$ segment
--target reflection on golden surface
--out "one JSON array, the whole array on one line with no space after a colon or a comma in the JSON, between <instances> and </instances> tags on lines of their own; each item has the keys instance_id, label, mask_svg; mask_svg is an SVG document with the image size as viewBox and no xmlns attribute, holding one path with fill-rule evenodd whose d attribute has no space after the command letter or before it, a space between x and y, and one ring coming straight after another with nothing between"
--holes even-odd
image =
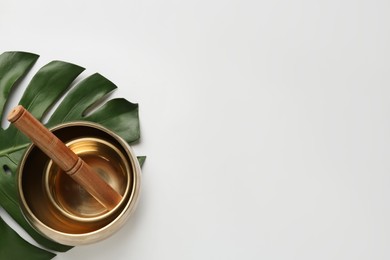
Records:
<instances>
[{"instance_id":1,"label":"reflection on golden surface","mask_svg":"<svg viewBox=\"0 0 390 260\"><path fill-rule=\"evenodd\" d=\"M71 218L81 221L95 221L107 217L108 213L112 214L114 211L109 211L99 203L77 183L50 160L46 169L45 178L45 187L49 197L54 206L64 214ZM104 140L96 138L81 138L67 143L68 147L79 156L88 164L115 190L125 198L128 191L131 178L130 172L130 168L126 159L119 149Z\"/></svg>"}]
</instances>

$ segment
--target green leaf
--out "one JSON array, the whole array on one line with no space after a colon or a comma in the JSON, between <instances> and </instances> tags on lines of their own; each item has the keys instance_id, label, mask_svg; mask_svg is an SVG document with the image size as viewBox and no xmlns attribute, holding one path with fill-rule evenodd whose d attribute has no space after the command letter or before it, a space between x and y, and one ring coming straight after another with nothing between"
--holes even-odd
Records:
<instances>
[{"instance_id":1,"label":"green leaf","mask_svg":"<svg viewBox=\"0 0 390 260\"><path fill-rule=\"evenodd\" d=\"M0 241L1 246L0 247L0 259L5 259L22 260L26 259L43 260L52 259L55 255L55 254L44 250L34 246L24 240L4 222L4 221L0 216L0 228L1 232Z\"/></svg>"},{"instance_id":2,"label":"green leaf","mask_svg":"<svg viewBox=\"0 0 390 260\"><path fill-rule=\"evenodd\" d=\"M0 70L0 108L2 112L5 104L10 93L12 87L14 87L16 82L20 80L32 66L35 63L39 56L35 54L19 52L6 52L1 55ZM2 119L3 114L0 112L0 119Z\"/></svg>"},{"instance_id":3,"label":"green leaf","mask_svg":"<svg viewBox=\"0 0 390 260\"><path fill-rule=\"evenodd\" d=\"M146 156L138 156L137 158L141 167L142 167L146 159Z\"/></svg>"},{"instance_id":4,"label":"green leaf","mask_svg":"<svg viewBox=\"0 0 390 260\"><path fill-rule=\"evenodd\" d=\"M64 122L85 120L98 123L115 132L130 144L140 138L138 111L138 105L121 98L110 100L100 106L104 97L117 88L113 83L101 75L96 73L86 78L73 87L70 91L66 93L74 81L85 68L62 61L52 61L43 67L34 75L22 97L20 103L36 117L41 120L49 110L62 96L66 95L48 121L47 127L52 127ZM4 208L15 221L20 225L41 245L51 250L63 252L69 250L71 247L58 244L40 235L25 220L19 207L16 183L16 170L24 152L30 141L12 125L6 129L0 129L0 206ZM4 116L4 106L12 90L28 71L37 59L38 55L22 52L7 52L0 55L0 115ZM0 232L3 232L0 225ZM1 249L4 244L0 244Z\"/></svg>"}]
</instances>

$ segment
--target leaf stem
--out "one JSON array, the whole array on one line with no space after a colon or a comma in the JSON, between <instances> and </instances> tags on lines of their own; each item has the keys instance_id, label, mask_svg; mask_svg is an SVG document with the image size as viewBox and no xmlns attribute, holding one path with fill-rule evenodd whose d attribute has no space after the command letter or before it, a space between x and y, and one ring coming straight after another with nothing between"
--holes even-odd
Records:
<instances>
[{"instance_id":1,"label":"leaf stem","mask_svg":"<svg viewBox=\"0 0 390 260\"><path fill-rule=\"evenodd\" d=\"M30 143L25 143L27 144L17 145L19 146L14 146L10 148L3 150L0 152L0 157L6 156L16 151L26 148L29 144Z\"/></svg>"}]
</instances>

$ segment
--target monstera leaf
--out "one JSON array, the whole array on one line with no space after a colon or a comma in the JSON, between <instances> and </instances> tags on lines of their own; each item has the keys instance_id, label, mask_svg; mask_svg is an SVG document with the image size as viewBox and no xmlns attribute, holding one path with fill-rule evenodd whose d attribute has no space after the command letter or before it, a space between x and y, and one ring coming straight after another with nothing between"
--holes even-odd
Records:
<instances>
[{"instance_id":1,"label":"monstera leaf","mask_svg":"<svg viewBox=\"0 0 390 260\"><path fill-rule=\"evenodd\" d=\"M117 88L113 83L99 74L94 74L84 79L68 91L73 82L85 68L73 64L61 61L53 61L40 68L29 83L19 103L23 106L37 118L41 120L59 99L66 95L47 122L46 127L52 127L64 122L85 120L98 123L115 132L129 143L136 141L140 136L138 113L138 105L121 98L109 100L105 104L98 106L101 99ZM0 206L22 227L26 230L31 237L44 247L53 251L65 252L71 248L54 242L40 235L26 222L19 207L16 182L16 169L23 154L30 142L24 135L11 125L6 129L0 128ZM35 54L23 52L6 52L0 55L0 120L4 115L4 107L12 91L25 76L37 60L39 56ZM26 259L50 259L54 255L35 247L25 241L19 236L2 220L0 215L0 259L19 259L12 256L17 252L24 255ZM138 157L141 163L146 158Z\"/></svg>"},{"instance_id":2,"label":"monstera leaf","mask_svg":"<svg viewBox=\"0 0 390 260\"><path fill-rule=\"evenodd\" d=\"M36 259L36 260L40 259L44 260L45 259L49 259L54 258L55 254L44 250L34 246L25 241L14 231L0 218L0 225L1 237L0 241L3 245L0 245L0 259Z\"/></svg>"}]
</instances>

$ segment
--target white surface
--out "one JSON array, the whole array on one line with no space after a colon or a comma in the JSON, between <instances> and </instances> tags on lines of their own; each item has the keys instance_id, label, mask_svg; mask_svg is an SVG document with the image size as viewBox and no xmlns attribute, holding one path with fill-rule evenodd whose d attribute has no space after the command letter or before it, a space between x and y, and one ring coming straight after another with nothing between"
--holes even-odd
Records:
<instances>
[{"instance_id":1,"label":"white surface","mask_svg":"<svg viewBox=\"0 0 390 260\"><path fill-rule=\"evenodd\" d=\"M120 87L114 96L121 96L140 104L140 116L142 127L142 141L134 147L138 155L148 155L143 171L142 197L138 210L121 231L109 239L97 244L75 248L67 253L58 255L56 259L148 259L390 259L390 193L388 188L390 183L390 79L389 74L390 62L390 2L385 0L348 1L344 0L318 1L224 1L220 0L180 1L167 0L111 1L29 1L2 0L0 4L0 50L24 50L40 54L41 58L35 69L53 59L65 60L87 67L84 75L100 72Z\"/></svg>"}]
</instances>

